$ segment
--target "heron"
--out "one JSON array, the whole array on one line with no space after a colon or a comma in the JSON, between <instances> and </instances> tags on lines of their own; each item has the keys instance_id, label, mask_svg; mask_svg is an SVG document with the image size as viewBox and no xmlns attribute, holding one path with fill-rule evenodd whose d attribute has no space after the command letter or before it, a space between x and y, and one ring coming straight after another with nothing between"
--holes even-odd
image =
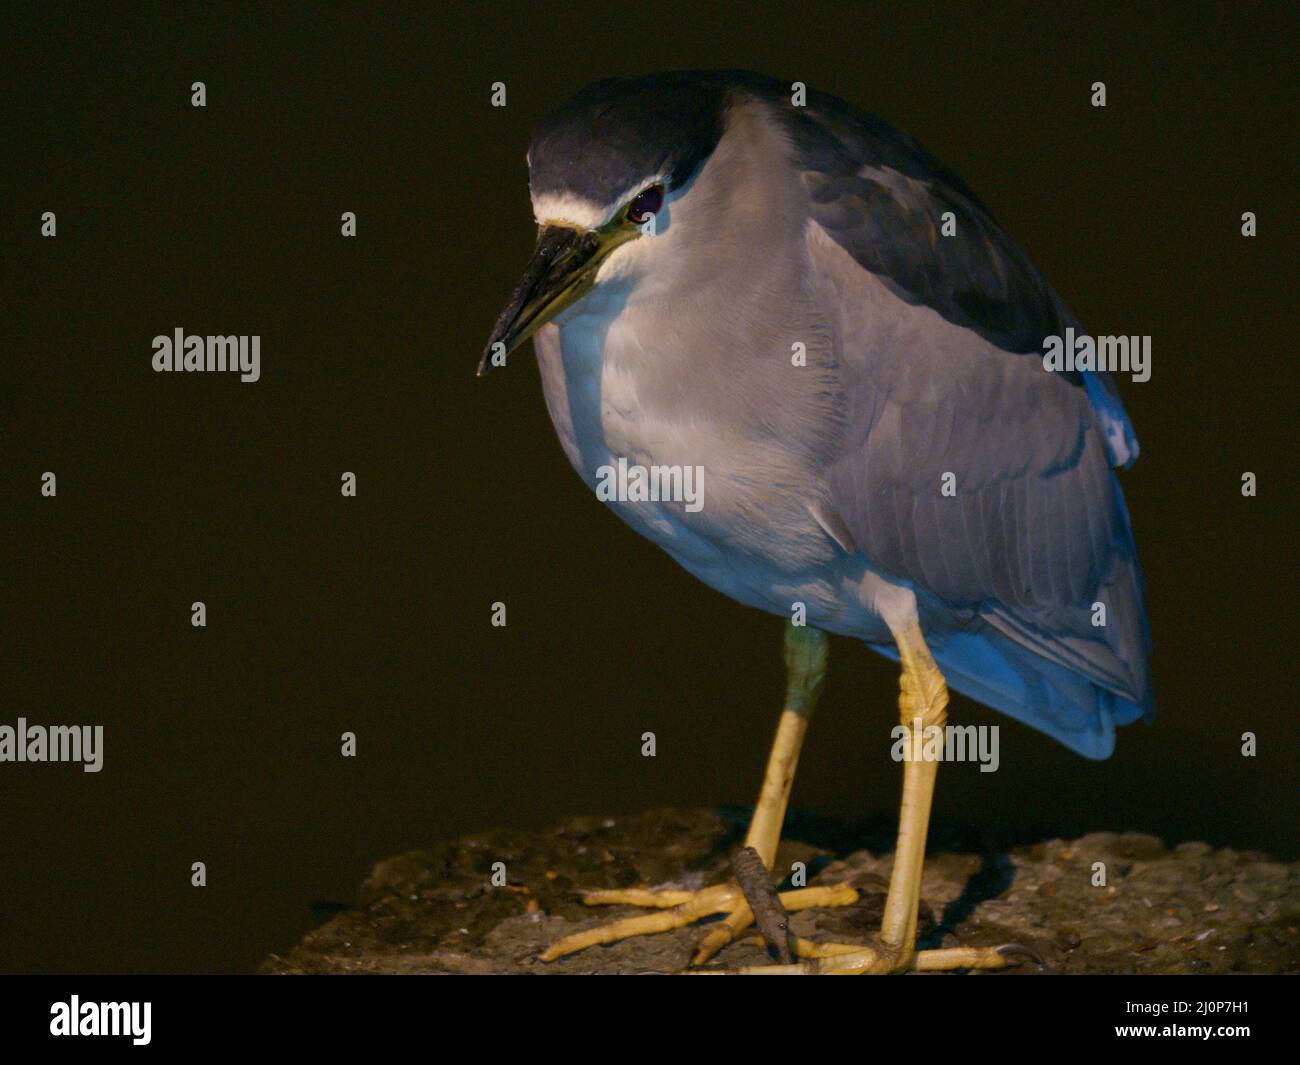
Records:
<instances>
[{"instance_id":1,"label":"heron","mask_svg":"<svg viewBox=\"0 0 1300 1065\"><path fill-rule=\"evenodd\" d=\"M1049 369L1042 355L1045 339L1083 328L964 180L904 132L834 96L745 71L677 71L597 81L539 121L525 160L538 236L532 258L495 324L478 367L481 376L533 338L548 413L568 461L593 489L614 465L702 471L703 505L627 492L605 500L618 516L706 584L744 605L785 618L786 696L746 841L772 872L803 739L824 684L830 633L859 640L900 665L899 722L906 736L945 725L950 688L1044 733L1091 760L1110 756L1117 726L1153 717L1148 628L1134 537L1116 472L1135 461L1139 448L1113 377L1100 369ZM915 970L999 969L1018 961L1011 946L917 949L918 902L938 759L905 757L897 839L880 930L867 944L813 942L791 935L792 961L744 971L883 974ZM649 912L565 935L540 956L546 961L628 937L676 929L713 917L692 964L707 962L755 921L735 881L693 890L590 891L587 904L644 906ZM847 884L785 891L786 910L844 904L858 897Z\"/></svg>"}]
</instances>

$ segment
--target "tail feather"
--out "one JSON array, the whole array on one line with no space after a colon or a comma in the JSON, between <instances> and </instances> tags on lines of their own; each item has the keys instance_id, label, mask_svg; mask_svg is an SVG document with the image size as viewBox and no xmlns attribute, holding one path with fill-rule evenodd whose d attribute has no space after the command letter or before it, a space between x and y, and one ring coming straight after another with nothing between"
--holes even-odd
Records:
<instances>
[{"instance_id":1,"label":"tail feather","mask_svg":"<svg viewBox=\"0 0 1300 1065\"><path fill-rule=\"evenodd\" d=\"M1152 712L1153 708L1117 694L1058 663L1045 658L981 620L966 628L928 636L931 652L952 689L1039 730L1083 756L1101 761L1113 752L1115 726L1130 723ZM872 645L877 651L897 660L897 651L889 645Z\"/></svg>"}]
</instances>

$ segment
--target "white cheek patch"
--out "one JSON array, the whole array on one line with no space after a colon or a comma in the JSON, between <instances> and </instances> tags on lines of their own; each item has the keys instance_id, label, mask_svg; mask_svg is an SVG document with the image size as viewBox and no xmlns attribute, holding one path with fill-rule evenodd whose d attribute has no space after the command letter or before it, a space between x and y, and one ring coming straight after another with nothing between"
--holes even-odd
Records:
<instances>
[{"instance_id":1,"label":"white cheek patch","mask_svg":"<svg viewBox=\"0 0 1300 1065\"><path fill-rule=\"evenodd\" d=\"M544 194L532 198L535 219L541 224L567 223L581 228L594 229L599 228L605 221L611 211L610 207L595 204L588 200L565 194Z\"/></svg>"},{"instance_id":2,"label":"white cheek patch","mask_svg":"<svg viewBox=\"0 0 1300 1065\"><path fill-rule=\"evenodd\" d=\"M667 176L659 174L650 176L625 190L611 202L603 205L596 204L587 199L567 193L551 193L532 196L535 220L540 224L561 222L589 229L597 229L604 225L635 195L643 189L656 184L664 184Z\"/></svg>"}]
</instances>

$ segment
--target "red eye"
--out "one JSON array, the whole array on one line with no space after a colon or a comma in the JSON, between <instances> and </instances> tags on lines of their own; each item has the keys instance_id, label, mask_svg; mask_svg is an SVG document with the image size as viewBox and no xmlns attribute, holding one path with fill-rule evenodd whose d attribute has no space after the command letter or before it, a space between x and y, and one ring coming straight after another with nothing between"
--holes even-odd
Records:
<instances>
[{"instance_id":1,"label":"red eye","mask_svg":"<svg viewBox=\"0 0 1300 1065\"><path fill-rule=\"evenodd\" d=\"M663 201L663 185L654 185L640 192L629 206L626 215L627 219L635 224L642 224L659 211Z\"/></svg>"}]
</instances>

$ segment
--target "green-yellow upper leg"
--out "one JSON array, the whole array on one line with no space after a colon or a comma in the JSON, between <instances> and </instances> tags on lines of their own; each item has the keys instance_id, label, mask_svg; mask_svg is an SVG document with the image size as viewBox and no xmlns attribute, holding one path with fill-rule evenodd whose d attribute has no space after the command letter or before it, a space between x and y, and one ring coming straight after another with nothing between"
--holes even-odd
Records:
<instances>
[{"instance_id":1,"label":"green-yellow upper leg","mask_svg":"<svg viewBox=\"0 0 1300 1065\"><path fill-rule=\"evenodd\" d=\"M787 623L785 633L785 657L787 680L785 704L771 750L756 809L744 845L755 849L769 871L773 868L800 754L810 717L823 691L830 639L821 629ZM737 934L753 922L753 914L743 899L699 944L693 963L702 964L733 940Z\"/></svg>"}]
</instances>

